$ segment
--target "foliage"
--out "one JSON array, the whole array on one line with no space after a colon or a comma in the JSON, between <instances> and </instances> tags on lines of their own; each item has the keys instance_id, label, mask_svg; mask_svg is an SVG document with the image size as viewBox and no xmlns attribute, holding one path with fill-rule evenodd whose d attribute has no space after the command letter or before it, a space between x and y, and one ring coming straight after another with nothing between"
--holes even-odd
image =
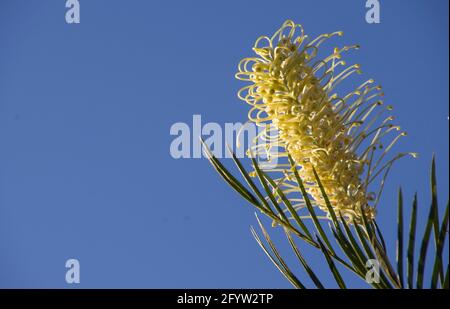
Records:
<instances>
[{"instance_id":1,"label":"foliage","mask_svg":"<svg viewBox=\"0 0 450 309\"><path fill-rule=\"evenodd\" d=\"M441 222L439 218L436 179L436 166L434 158L431 169L431 179L432 199L427 221L423 235L419 236L416 230L418 216L417 211L418 204L416 195L412 206L409 227L407 231L404 222L405 208L402 191L399 189L397 213L397 257L395 263L389 259L383 235L375 219L369 220L361 210L363 222L351 221L340 213L336 213L337 207L333 207L315 170L316 181L329 212L331 224L327 224L332 236L327 233L323 223L327 221L318 216L306 191L293 160L289 157L291 169L295 176L300 190L303 194L313 227L308 229L304 216L300 217L290 201L276 183L259 165L255 158L250 158L259 184L252 179L241 161L232 152L232 158L244 181L239 180L216 158L208 147L204 144L205 152L212 165L228 184L247 201L272 220L274 228L282 228L296 258L315 287L321 289L325 287L308 263L296 241L299 240L318 250L322 253L328 267L338 286L343 289L348 287L336 265L341 265L366 281L367 270L366 264L368 260L377 260L380 266L379 281L368 283L375 289L406 288L449 288L449 264L445 269L443 261L445 253L448 261L448 251L444 252L445 243L448 242L449 207L448 202ZM304 278L298 278L287 264L271 238L268 230L257 216L257 221L261 231L260 235L252 226L251 231L257 242L275 266L295 288L307 288ZM431 256L434 260L430 278L425 278L425 267L426 259ZM419 255L416 262L414 251L420 246ZM430 248L431 237L434 239L434 247ZM404 243L404 235L407 235L407 243Z\"/></svg>"}]
</instances>

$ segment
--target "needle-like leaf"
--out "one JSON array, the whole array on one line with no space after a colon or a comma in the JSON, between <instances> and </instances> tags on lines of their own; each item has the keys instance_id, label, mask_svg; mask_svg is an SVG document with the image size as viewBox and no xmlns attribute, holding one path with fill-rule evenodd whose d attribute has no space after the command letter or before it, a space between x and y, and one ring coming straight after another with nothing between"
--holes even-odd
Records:
<instances>
[{"instance_id":1,"label":"needle-like leaf","mask_svg":"<svg viewBox=\"0 0 450 309\"><path fill-rule=\"evenodd\" d=\"M365 234L360 226L360 225L355 222L354 221L354 226L358 236L358 238L363 247L364 248L367 255L372 260L376 258L372 248L370 247L369 243L367 243L366 239ZM375 283L371 284L378 288L392 288L392 286L386 276L383 270L381 268L380 273L380 283Z\"/></svg>"},{"instance_id":2,"label":"needle-like leaf","mask_svg":"<svg viewBox=\"0 0 450 309\"><path fill-rule=\"evenodd\" d=\"M229 147L228 150L232 156L232 158L240 172L242 176L243 176L247 183L249 185L260 200L269 211L271 211L271 209L267 201L261 193L260 191L249 175L240 161L236 156L234 152L233 153Z\"/></svg>"},{"instance_id":3,"label":"needle-like leaf","mask_svg":"<svg viewBox=\"0 0 450 309\"><path fill-rule=\"evenodd\" d=\"M414 280L414 272L415 238L416 232L417 210L417 193L415 193L412 209L410 222L409 237L408 245L407 260L407 274L408 288L412 289Z\"/></svg>"},{"instance_id":4,"label":"needle-like leaf","mask_svg":"<svg viewBox=\"0 0 450 309\"><path fill-rule=\"evenodd\" d=\"M275 257L270 254L267 249L263 244L257 234L253 228L251 228L253 236L254 236L258 243L263 249L272 261L277 267L294 286L298 288L302 289L306 288L304 284L295 276L284 261L270 238L270 237L257 215L256 216L257 220L264 237L269 245Z\"/></svg>"},{"instance_id":5,"label":"needle-like leaf","mask_svg":"<svg viewBox=\"0 0 450 309\"><path fill-rule=\"evenodd\" d=\"M330 269L338 285L341 289L346 289L346 286L336 266L328 252L326 248L318 236L316 235L317 242L319 243L321 250L324 255Z\"/></svg>"},{"instance_id":6,"label":"needle-like leaf","mask_svg":"<svg viewBox=\"0 0 450 309\"><path fill-rule=\"evenodd\" d=\"M418 263L417 278L416 284L416 288L421 289L423 288L423 284L425 265L427 253L428 245L430 238L432 228L434 224L435 214L435 210L436 204L432 203L429 211L428 220L426 225L424 234L421 245Z\"/></svg>"},{"instance_id":7,"label":"needle-like leaf","mask_svg":"<svg viewBox=\"0 0 450 309\"><path fill-rule=\"evenodd\" d=\"M374 229L376 232L377 236L379 239L384 251L387 252L387 247L382 233L380 228L375 220L372 221Z\"/></svg>"},{"instance_id":8,"label":"needle-like leaf","mask_svg":"<svg viewBox=\"0 0 450 309\"><path fill-rule=\"evenodd\" d=\"M450 264L447 265L447 270L445 276L443 287L445 289L449 289L449 276Z\"/></svg>"},{"instance_id":9,"label":"needle-like leaf","mask_svg":"<svg viewBox=\"0 0 450 309\"><path fill-rule=\"evenodd\" d=\"M214 155L204 143L204 148L208 159L216 170L231 187L236 191L243 197L252 204L256 206L261 206L257 199L232 175Z\"/></svg>"},{"instance_id":10,"label":"needle-like leaf","mask_svg":"<svg viewBox=\"0 0 450 309\"><path fill-rule=\"evenodd\" d=\"M289 231L285 229L285 232L289 242L295 254L304 268L307 273L317 288L321 289L325 289L323 285L315 274L302 255L299 250L297 246L291 236Z\"/></svg>"},{"instance_id":11,"label":"needle-like leaf","mask_svg":"<svg viewBox=\"0 0 450 309\"><path fill-rule=\"evenodd\" d=\"M403 194L401 189L400 187L398 194L398 200L397 223L397 249L396 253L397 265L397 271L400 283L403 288L404 283L403 276Z\"/></svg>"},{"instance_id":12,"label":"needle-like leaf","mask_svg":"<svg viewBox=\"0 0 450 309\"><path fill-rule=\"evenodd\" d=\"M444 247L444 244L448 227L449 211L449 205L447 202L447 205L442 224L441 225L440 231L438 239L435 258L433 271L432 278L431 288L434 289L437 287L437 283L439 275L439 273L444 273L443 266L442 256L442 252ZM444 277L442 277L441 282L444 282Z\"/></svg>"},{"instance_id":13,"label":"needle-like leaf","mask_svg":"<svg viewBox=\"0 0 450 309\"><path fill-rule=\"evenodd\" d=\"M346 251L346 253L348 257L350 253L351 254L356 257L355 261L356 267L358 267L363 273L365 270L365 264L367 260L367 258L361 249L354 237L347 223L342 215L343 214L340 214L340 218L345 231L347 236L346 238L349 240L349 244L348 253Z\"/></svg>"},{"instance_id":14,"label":"needle-like leaf","mask_svg":"<svg viewBox=\"0 0 450 309\"><path fill-rule=\"evenodd\" d=\"M390 262L386 252L383 247L378 240L375 232L373 229L373 225L369 224L368 220L361 206L361 211L363 224L369 240L377 258L381 266L395 287L400 288L402 287L398 279L398 277L393 268Z\"/></svg>"},{"instance_id":15,"label":"needle-like leaf","mask_svg":"<svg viewBox=\"0 0 450 309\"><path fill-rule=\"evenodd\" d=\"M257 176L265 191L273 205L276 209L281 219L287 223L290 224L290 223L284 212L279 205L277 201L264 176L263 172L260 168L256 160L253 156L251 156L251 160L255 171Z\"/></svg>"},{"instance_id":16,"label":"needle-like leaf","mask_svg":"<svg viewBox=\"0 0 450 309\"><path fill-rule=\"evenodd\" d=\"M312 236L309 231L308 229L301 219L298 214L293 207L291 203L280 188L275 183L266 173L262 172L263 175L270 184L275 190L289 211L292 215L299 226L312 241Z\"/></svg>"},{"instance_id":17,"label":"needle-like leaf","mask_svg":"<svg viewBox=\"0 0 450 309\"><path fill-rule=\"evenodd\" d=\"M295 166L294 162L290 156L289 160L291 164L293 173L294 173L298 186L301 192L306 204L309 214L310 214L313 221L315 227L326 244L329 250L334 254L335 254L335 252L331 244L320 223L317 218L316 214L313 207L306 190L304 186L303 182L299 175Z\"/></svg>"},{"instance_id":18,"label":"needle-like leaf","mask_svg":"<svg viewBox=\"0 0 450 309\"><path fill-rule=\"evenodd\" d=\"M437 194L436 165L436 159L434 155L432 160L431 177L431 182L432 200L432 204L436 206L433 207L434 210L433 217L434 235L436 247L437 247L437 243L439 236L439 232L440 228L439 223L438 200Z\"/></svg>"}]
</instances>

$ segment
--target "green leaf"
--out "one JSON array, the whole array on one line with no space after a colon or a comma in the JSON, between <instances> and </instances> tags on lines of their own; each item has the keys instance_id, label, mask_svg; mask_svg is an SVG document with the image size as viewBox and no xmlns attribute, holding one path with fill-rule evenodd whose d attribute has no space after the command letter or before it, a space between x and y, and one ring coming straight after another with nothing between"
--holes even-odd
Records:
<instances>
[{"instance_id":1,"label":"green leaf","mask_svg":"<svg viewBox=\"0 0 450 309\"><path fill-rule=\"evenodd\" d=\"M264 245L252 226L251 231L252 233L258 243L274 264L285 277L297 288L302 289L306 288L304 284L295 276L284 261L270 238L270 237L257 215L256 214L256 218L260 227L264 237L269 245L275 257L272 256Z\"/></svg>"},{"instance_id":2,"label":"green leaf","mask_svg":"<svg viewBox=\"0 0 450 309\"><path fill-rule=\"evenodd\" d=\"M306 226L298 215L298 214L293 207L291 203L287 198L281 189L275 183L266 173L262 172L264 174L263 175L270 184L276 191L279 197L280 197L287 208L292 215L299 226L312 241L312 236Z\"/></svg>"},{"instance_id":3,"label":"green leaf","mask_svg":"<svg viewBox=\"0 0 450 309\"><path fill-rule=\"evenodd\" d=\"M289 231L285 229L285 232L289 242L295 254L299 260L305 270L315 285L318 289L324 289L324 287L318 278L312 270L300 252L297 246L291 236Z\"/></svg>"},{"instance_id":4,"label":"green leaf","mask_svg":"<svg viewBox=\"0 0 450 309\"><path fill-rule=\"evenodd\" d=\"M367 269L365 269L365 264L367 260L367 258L356 241L343 216L340 213L340 218L348 239L350 242L350 246L348 254L346 251L347 257L350 254L354 255L357 259L357 267L359 267L363 272Z\"/></svg>"},{"instance_id":5,"label":"green leaf","mask_svg":"<svg viewBox=\"0 0 450 309\"><path fill-rule=\"evenodd\" d=\"M439 246L439 232L440 234L439 218L438 203L436 173L436 160L434 154L433 156L432 162L431 177L432 202L432 204L436 205L434 207L433 225L434 227L434 236L436 249L438 250ZM437 268L438 273L441 281L442 283L444 280L444 273L442 268L438 265ZM439 260L438 263L441 259L442 261L442 256L436 258L440 259ZM431 282L434 282L433 278Z\"/></svg>"},{"instance_id":6,"label":"green leaf","mask_svg":"<svg viewBox=\"0 0 450 309\"><path fill-rule=\"evenodd\" d=\"M436 248L439 235L439 224L438 203L437 191L436 170L436 160L434 155L432 160L431 179L432 201L432 205L436 205L433 207L434 211L433 218L434 233Z\"/></svg>"},{"instance_id":7,"label":"green leaf","mask_svg":"<svg viewBox=\"0 0 450 309\"><path fill-rule=\"evenodd\" d=\"M216 170L229 185L245 199L252 204L256 206L261 206L256 198L236 179L220 162L212 153L208 147L204 143L204 148L208 159Z\"/></svg>"},{"instance_id":8,"label":"green leaf","mask_svg":"<svg viewBox=\"0 0 450 309\"><path fill-rule=\"evenodd\" d=\"M427 253L428 245L430 238L432 228L434 224L435 216L435 207L438 206L434 203L432 203L429 211L428 220L426 225L424 234L421 245L418 263L418 267L416 285L417 289L422 289L423 287L424 272Z\"/></svg>"},{"instance_id":9,"label":"green leaf","mask_svg":"<svg viewBox=\"0 0 450 309\"><path fill-rule=\"evenodd\" d=\"M252 204L263 213L272 219L272 220L280 225L289 229L296 235L307 242L316 247L318 247L318 245L308 237L296 229L291 225L289 221L286 222L281 219L274 213L272 209L266 207L259 203L255 197L234 177L231 174L220 162L212 153L205 143L202 141L207 157L210 162L219 174L223 177L226 182L242 196L248 201Z\"/></svg>"},{"instance_id":10,"label":"green leaf","mask_svg":"<svg viewBox=\"0 0 450 309\"><path fill-rule=\"evenodd\" d=\"M397 271L399 278L400 283L402 287L404 286L403 271L403 196L401 188L400 187L398 194L398 210L397 214L398 218L397 223L397 249L396 253L397 253L396 257L397 261Z\"/></svg>"},{"instance_id":11,"label":"green leaf","mask_svg":"<svg viewBox=\"0 0 450 309\"><path fill-rule=\"evenodd\" d=\"M337 268L327 250L322 242L318 236L316 234L316 238L320 246L321 250L324 255L329 267L338 285L341 289L346 289L346 286Z\"/></svg>"},{"instance_id":12,"label":"green leaf","mask_svg":"<svg viewBox=\"0 0 450 309\"><path fill-rule=\"evenodd\" d=\"M375 227L374 231L375 230L378 237L379 238L384 251L387 252L387 249L383 235L380 228L377 223L376 220L373 220L373 226Z\"/></svg>"},{"instance_id":13,"label":"green leaf","mask_svg":"<svg viewBox=\"0 0 450 309\"><path fill-rule=\"evenodd\" d=\"M335 254L335 252L331 244L320 223L318 220L311 202L308 196L308 194L305 188L302 180L299 175L294 163L294 162L290 156L289 158L292 168L292 170L295 176L299 189L300 189L306 204L309 213L313 221L314 225L322 238L323 238L329 250L334 254Z\"/></svg>"},{"instance_id":14,"label":"green leaf","mask_svg":"<svg viewBox=\"0 0 450 309\"><path fill-rule=\"evenodd\" d=\"M279 215L282 219L284 221L289 224L291 224L290 223L284 212L279 205L275 197L272 192L272 191L269 187L265 177L257 162L255 158L251 157L251 160L257 176L273 205L276 209L277 210Z\"/></svg>"},{"instance_id":15,"label":"green leaf","mask_svg":"<svg viewBox=\"0 0 450 309\"><path fill-rule=\"evenodd\" d=\"M383 247L379 242L373 229L373 225L370 225L364 212L361 206L361 213L363 224L369 240L374 250L376 256L381 266L384 270L386 274L396 288L401 288L401 285L398 279L398 277L393 268L390 262L386 252Z\"/></svg>"},{"instance_id":16,"label":"green leaf","mask_svg":"<svg viewBox=\"0 0 450 309\"><path fill-rule=\"evenodd\" d=\"M336 229L339 230L340 230L339 222L337 218L337 216L331 204L327 194L316 171L314 167L313 168L313 172L318 185L321 192L323 198L324 198L326 206L334 224Z\"/></svg>"},{"instance_id":17,"label":"green leaf","mask_svg":"<svg viewBox=\"0 0 450 309\"><path fill-rule=\"evenodd\" d=\"M437 284L439 273L444 273L442 257L442 253L444 246L447 230L448 226L449 212L449 205L447 202L447 205L440 231L437 244L435 259L433 271L432 278L431 288L434 289L437 287ZM442 276L441 282L444 282L444 276Z\"/></svg>"},{"instance_id":18,"label":"green leaf","mask_svg":"<svg viewBox=\"0 0 450 309\"><path fill-rule=\"evenodd\" d=\"M326 205L327 209L332 221L337 232L336 232L331 229L335 238L340 246L345 253L346 249L349 254L350 254L349 259L352 255L347 249L350 245L347 239L346 239L338 221L337 216L332 206L323 186L319 177L314 167L313 166L313 171L318 185ZM350 270L359 275L361 275L360 270L353 267L338 257L334 252L330 252L330 255L339 262ZM289 156L290 160L293 159Z\"/></svg>"},{"instance_id":19,"label":"green leaf","mask_svg":"<svg viewBox=\"0 0 450 309\"><path fill-rule=\"evenodd\" d=\"M408 288L412 289L413 287L414 273L414 257L415 245L415 241L417 214L417 192L414 197L410 222L409 237L408 245L407 260L407 272Z\"/></svg>"},{"instance_id":20,"label":"green leaf","mask_svg":"<svg viewBox=\"0 0 450 309\"><path fill-rule=\"evenodd\" d=\"M369 244L367 243L365 235L361 227L355 222L354 221L354 226L358 236L359 240L366 252L370 260L371 259L375 259L376 257ZM375 287L386 288L392 288L392 286L386 276L383 270L381 268L380 270L380 279L381 279L379 284L375 284Z\"/></svg>"},{"instance_id":21,"label":"green leaf","mask_svg":"<svg viewBox=\"0 0 450 309\"><path fill-rule=\"evenodd\" d=\"M232 156L232 158L235 163L241 174L244 178L249 186L251 187L254 192L264 205L265 206L267 210L271 211L270 205L269 205L267 201L261 193L251 178L248 173L243 166L240 161L236 156L234 152L233 152L228 147L228 150Z\"/></svg>"},{"instance_id":22,"label":"green leaf","mask_svg":"<svg viewBox=\"0 0 450 309\"><path fill-rule=\"evenodd\" d=\"M330 256L331 256L357 275L363 278L364 276L365 270L361 269L360 263L357 256L354 253L349 242L343 234L339 236L339 232L338 232L330 226L330 229L332 233L340 247L352 264L353 265L344 264L329 252Z\"/></svg>"},{"instance_id":23,"label":"green leaf","mask_svg":"<svg viewBox=\"0 0 450 309\"><path fill-rule=\"evenodd\" d=\"M373 226L369 224L362 207L360 207L360 209L362 220L362 224L367 235L367 237L371 243L375 240L376 240L376 236L374 233Z\"/></svg>"},{"instance_id":24,"label":"green leaf","mask_svg":"<svg viewBox=\"0 0 450 309\"><path fill-rule=\"evenodd\" d=\"M445 289L449 289L449 274L450 264L448 264L447 267L447 269L444 281L443 288Z\"/></svg>"}]
</instances>

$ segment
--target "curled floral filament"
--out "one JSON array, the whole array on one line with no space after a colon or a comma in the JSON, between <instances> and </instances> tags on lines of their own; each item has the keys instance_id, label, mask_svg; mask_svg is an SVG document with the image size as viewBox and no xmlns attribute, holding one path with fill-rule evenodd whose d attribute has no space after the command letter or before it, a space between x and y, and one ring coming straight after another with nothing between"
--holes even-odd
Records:
<instances>
[{"instance_id":1,"label":"curled floral filament","mask_svg":"<svg viewBox=\"0 0 450 309\"><path fill-rule=\"evenodd\" d=\"M372 79L366 81L351 92L341 95L336 92L337 86L354 74L362 74L359 64L347 65L341 56L346 52L359 48L358 44L335 49L331 54L322 58L319 57L319 46L332 37L343 36L342 32L323 34L312 40L305 35L302 26L289 20L271 37L264 36L257 39L253 47L256 56L240 60L236 78L250 83L238 92L238 97L250 105L248 116L250 121L267 129L255 139L253 146L249 150L256 156L270 153L278 159L291 156L310 196L317 207L327 213L327 208L314 174L315 169L336 212L341 214L350 221L360 221L362 217L362 210L369 220L375 217L377 204L390 168L396 160L411 153L401 153L386 160L389 151L405 133L392 123L393 117L385 114L392 110L392 105L385 106L382 97L381 87L374 84ZM268 170L281 175L275 181L285 194L298 194L299 190L289 164L281 162ZM376 193L369 191L369 187L378 176L382 178L380 188ZM293 198L296 209L300 210L305 207L304 199ZM266 143L263 148L257 143L261 138ZM271 152L272 147L276 149L275 153Z\"/></svg>"}]
</instances>

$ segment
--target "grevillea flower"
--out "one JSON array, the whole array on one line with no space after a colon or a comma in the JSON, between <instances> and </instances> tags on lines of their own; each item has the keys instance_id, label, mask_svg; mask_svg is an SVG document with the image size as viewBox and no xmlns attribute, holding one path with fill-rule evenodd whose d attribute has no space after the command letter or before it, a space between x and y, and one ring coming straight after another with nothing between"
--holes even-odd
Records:
<instances>
[{"instance_id":1,"label":"grevillea flower","mask_svg":"<svg viewBox=\"0 0 450 309\"><path fill-rule=\"evenodd\" d=\"M342 36L342 32L323 34L312 40L305 35L302 26L287 20L278 31L271 37L264 36L257 39L253 48L256 56L243 59L240 63L237 78L251 83L239 91L238 96L250 105L249 120L265 128L256 138L253 145L249 150L256 156L268 156L278 163L267 171L279 173L276 182L286 195L298 194L299 190L290 165L285 161L288 154L292 157L308 193L317 207L321 209L329 216L325 202L316 181L314 173L315 168L333 208L350 221L354 219L359 223L363 210L368 219L374 218L376 206L383 188L385 179L394 161L409 153L400 153L389 159L386 156L399 138L406 135L398 126L392 124L393 117L384 113L392 110L392 106L383 105L381 87L374 84L372 79L366 81L349 93L339 94L336 87L353 74L361 73L359 64L347 66L342 59L342 54L348 51L360 48L356 45L335 48L330 55L319 58L319 46L328 39L337 36ZM369 191L369 187L380 176L382 180L377 193ZM300 210L305 207L304 198L293 198L296 209ZM398 132L392 137L388 136L393 132Z\"/></svg>"}]
</instances>

